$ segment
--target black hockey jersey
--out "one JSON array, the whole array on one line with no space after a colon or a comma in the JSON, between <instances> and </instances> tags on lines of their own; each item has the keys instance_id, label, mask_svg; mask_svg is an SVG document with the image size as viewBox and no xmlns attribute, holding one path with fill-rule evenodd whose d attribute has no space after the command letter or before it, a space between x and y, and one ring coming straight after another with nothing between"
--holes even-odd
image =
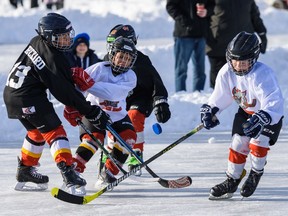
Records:
<instances>
[{"instance_id":1,"label":"black hockey jersey","mask_svg":"<svg viewBox=\"0 0 288 216\"><path fill-rule=\"evenodd\" d=\"M3 94L9 118L20 118L24 115L33 112L40 114L45 114L54 111L53 104L47 99L47 88L57 100L66 105L76 108L80 113L84 115L88 114L91 110L90 102L86 101L84 95L75 89L72 78L72 74L68 63L63 53L59 51L55 48L46 44L40 36L35 36L30 42L21 54L11 70L9 74Z\"/></svg>"}]
</instances>

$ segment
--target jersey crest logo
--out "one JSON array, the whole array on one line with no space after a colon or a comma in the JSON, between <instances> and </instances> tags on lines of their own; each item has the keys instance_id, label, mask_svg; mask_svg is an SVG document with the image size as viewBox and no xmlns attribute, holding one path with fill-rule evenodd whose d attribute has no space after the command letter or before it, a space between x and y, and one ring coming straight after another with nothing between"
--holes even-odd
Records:
<instances>
[{"instance_id":1,"label":"jersey crest logo","mask_svg":"<svg viewBox=\"0 0 288 216\"><path fill-rule=\"evenodd\" d=\"M256 99L254 99L253 98L252 103L249 104L247 100L246 93L247 93L246 89L245 91L241 91L241 90L236 88L235 86L232 90L232 92L233 98L240 107L245 110L246 109L250 107L255 107L256 105Z\"/></svg>"},{"instance_id":2,"label":"jersey crest logo","mask_svg":"<svg viewBox=\"0 0 288 216\"><path fill-rule=\"evenodd\" d=\"M122 107L118 107L118 105L119 101L113 101L103 100L105 101L98 103L102 106L103 110L111 111L116 112L118 112L122 110Z\"/></svg>"}]
</instances>

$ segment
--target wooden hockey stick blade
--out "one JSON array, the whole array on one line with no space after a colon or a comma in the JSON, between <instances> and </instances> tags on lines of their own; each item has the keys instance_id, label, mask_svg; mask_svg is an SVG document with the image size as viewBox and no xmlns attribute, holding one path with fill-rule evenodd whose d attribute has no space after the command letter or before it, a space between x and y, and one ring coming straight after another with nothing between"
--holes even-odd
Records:
<instances>
[{"instance_id":1,"label":"wooden hockey stick blade","mask_svg":"<svg viewBox=\"0 0 288 216\"><path fill-rule=\"evenodd\" d=\"M182 188L190 186L192 184L192 180L191 177L187 176L174 180L168 180L160 178L158 182L164 187L169 188Z\"/></svg>"}]
</instances>

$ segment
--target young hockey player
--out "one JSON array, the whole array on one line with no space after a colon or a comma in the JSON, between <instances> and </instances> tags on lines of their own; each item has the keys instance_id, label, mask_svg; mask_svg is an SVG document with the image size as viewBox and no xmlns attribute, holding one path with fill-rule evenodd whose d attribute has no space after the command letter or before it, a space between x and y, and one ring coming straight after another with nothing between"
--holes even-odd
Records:
<instances>
[{"instance_id":1,"label":"young hockey player","mask_svg":"<svg viewBox=\"0 0 288 216\"><path fill-rule=\"evenodd\" d=\"M27 182L36 183L41 185L29 189L46 189L49 180L48 176L37 173L35 167L37 165L43 151L45 142L49 144L51 154L62 174L64 183L73 191L74 186L83 186L87 183L83 178L79 177L71 166L73 162L69 142L65 131L60 120L55 111L52 104L47 98L47 88L57 100L64 104L75 108L91 122L91 124L95 124L100 128L105 128L109 117L103 112L99 106L91 105L79 91L75 88L72 77L72 73L68 63L62 51L68 50L73 43L74 31L70 21L63 16L55 13L49 13L40 19L37 32L39 35L34 37L23 51L11 70L8 77L4 91L4 98L9 118L18 119L27 130L27 134L24 140L21 152L22 158L18 160L18 168L16 178L18 182L15 187L16 190L24 190Z\"/></svg>"},{"instance_id":2,"label":"young hockey player","mask_svg":"<svg viewBox=\"0 0 288 216\"><path fill-rule=\"evenodd\" d=\"M283 110L284 101L273 70L266 65L257 61L260 51L260 43L257 35L244 32L239 32L229 44L226 52L227 64L224 65L217 76L215 88L207 103L203 105L200 110L202 123L206 129L210 129L220 124L215 114L221 112L231 104L234 99L239 106L238 112L235 115L232 131L232 139L229 152L228 163L228 167L226 172L227 178L225 181L213 187L210 192L210 199L230 198L237 189L240 182L246 161L247 156L250 155L251 165L251 169L248 177L241 188L240 194L244 197L249 197L254 193L264 171L264 167L266 163L269 146L274 145L277 140L282 126Z\"/></svg>"},{"instance_id":3,"label":"young hockey player","mask_svg":"<svg viewBox=\"0 0 288 216\"><path fill-rule=\"evenodd\" d=\"M159 74L155 68L152 64L148 56L137 50L137 59L132 69L136 73L137 79L137 85L129 95L126 100L127 101L127 105L126 109L135 129L137 134L137 138L136 143L133 148L136 153L143 159L143 154L145 139L144 134L145 118L149 117L154 108L154 113L158 122L163 123L167 122L170 118L171 114L169 108L168 99L168 94L166 89ZM136 46L137 42L137 38L134 29L131 25L125 25L119 24L112 28L109 33L107 37L107 42L109 47L109 43L113 42L117 37L122 36L129 39L133 41ZM128 162L129 171L131 170L139 164L139 163L134 156L131 156ZM136 174L138 177L142 174L140 169ZM107 58L107 54L103 59Z\"/></svg>"},{"instance_id":4,"label":"young hockey player","mask_svg":"<svg viewBox=\"0 0 288 216\"><path fill-rule=\"evenodd\" d=\"M126 111L126 98L129 93L136 85L136 75L131 69L137 57L137 52L134 44L130 39L119 37L109 46L108 53L109 61L101 62L95 64L83 70L79 68L74 68L73 78L80 90L89 92L86 99L92 103L98 105L108 114L109 114L113 122L111 125L115 130L123 139L127 143L133 147L136 140L136 133ZM83 128L80 128L80 135L81 143L76 151L75 160L77 162L77 166L76 170L82 173L85 168L85 164L88 162L98 149L96 144ZM110 159L107 159L98 176L100 181L97 183L110 183L116 180L115 176L119 173L118 167L114 165ZM129 155L127 151L112 137L109 138L114 140L108 144L108 149L113 157L122 165L124 164ZM102 144L104 144L104 139L106 134L106 130L100 130L94 126L84 118L82 120L85 125ZM70 116L66 115L67 120L73 125L75 125L75 118L78 116ZM89 83L85 81L90 80Z\"/></svg>"}]
</instances>

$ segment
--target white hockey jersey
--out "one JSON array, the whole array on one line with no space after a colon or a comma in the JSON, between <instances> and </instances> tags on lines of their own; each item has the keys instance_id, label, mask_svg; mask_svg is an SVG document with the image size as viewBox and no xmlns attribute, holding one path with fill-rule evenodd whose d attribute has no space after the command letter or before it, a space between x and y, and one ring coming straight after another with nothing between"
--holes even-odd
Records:
<instances>
[{"instance_id":1,"label":"white hockey jersey","mask_svg":"<svg viewBox=\"0 0 288 216\"><path fill-rule=\"evenodd\" d=\"M111 69L109 62L99 62L85 69L85 70L95 82L93 86L87 90L88 94L86 99L91 102L91 104L100 106L110 117L113 122L118 121L122 119L127 115L126 106L126 98L131 90L136 87L137 78L135 73L131 69L124 73L114 76Z\"/></svg>"},{"instance_id":2,"label":"white hockey jersey","mask_svg":"<svg viewBox=\"0 0 288 216\"><path fill-rule=\"evenodd\" d=\"M234 99L240 107L248 114L253 114L259 110L263 110L271 116L272 120L271 125L278 123L280 119L284 114L284 100L276 78L274 72L271 68L264 64L260 62L256 62L252 70L247 74L243 76L237 76L229 67L227 63L222 67L217 76L215 88L213 92L208 101L208 103L211 107L215 106L219 108L219 113L229 106Z\"/></svg>"}]
</instances>

